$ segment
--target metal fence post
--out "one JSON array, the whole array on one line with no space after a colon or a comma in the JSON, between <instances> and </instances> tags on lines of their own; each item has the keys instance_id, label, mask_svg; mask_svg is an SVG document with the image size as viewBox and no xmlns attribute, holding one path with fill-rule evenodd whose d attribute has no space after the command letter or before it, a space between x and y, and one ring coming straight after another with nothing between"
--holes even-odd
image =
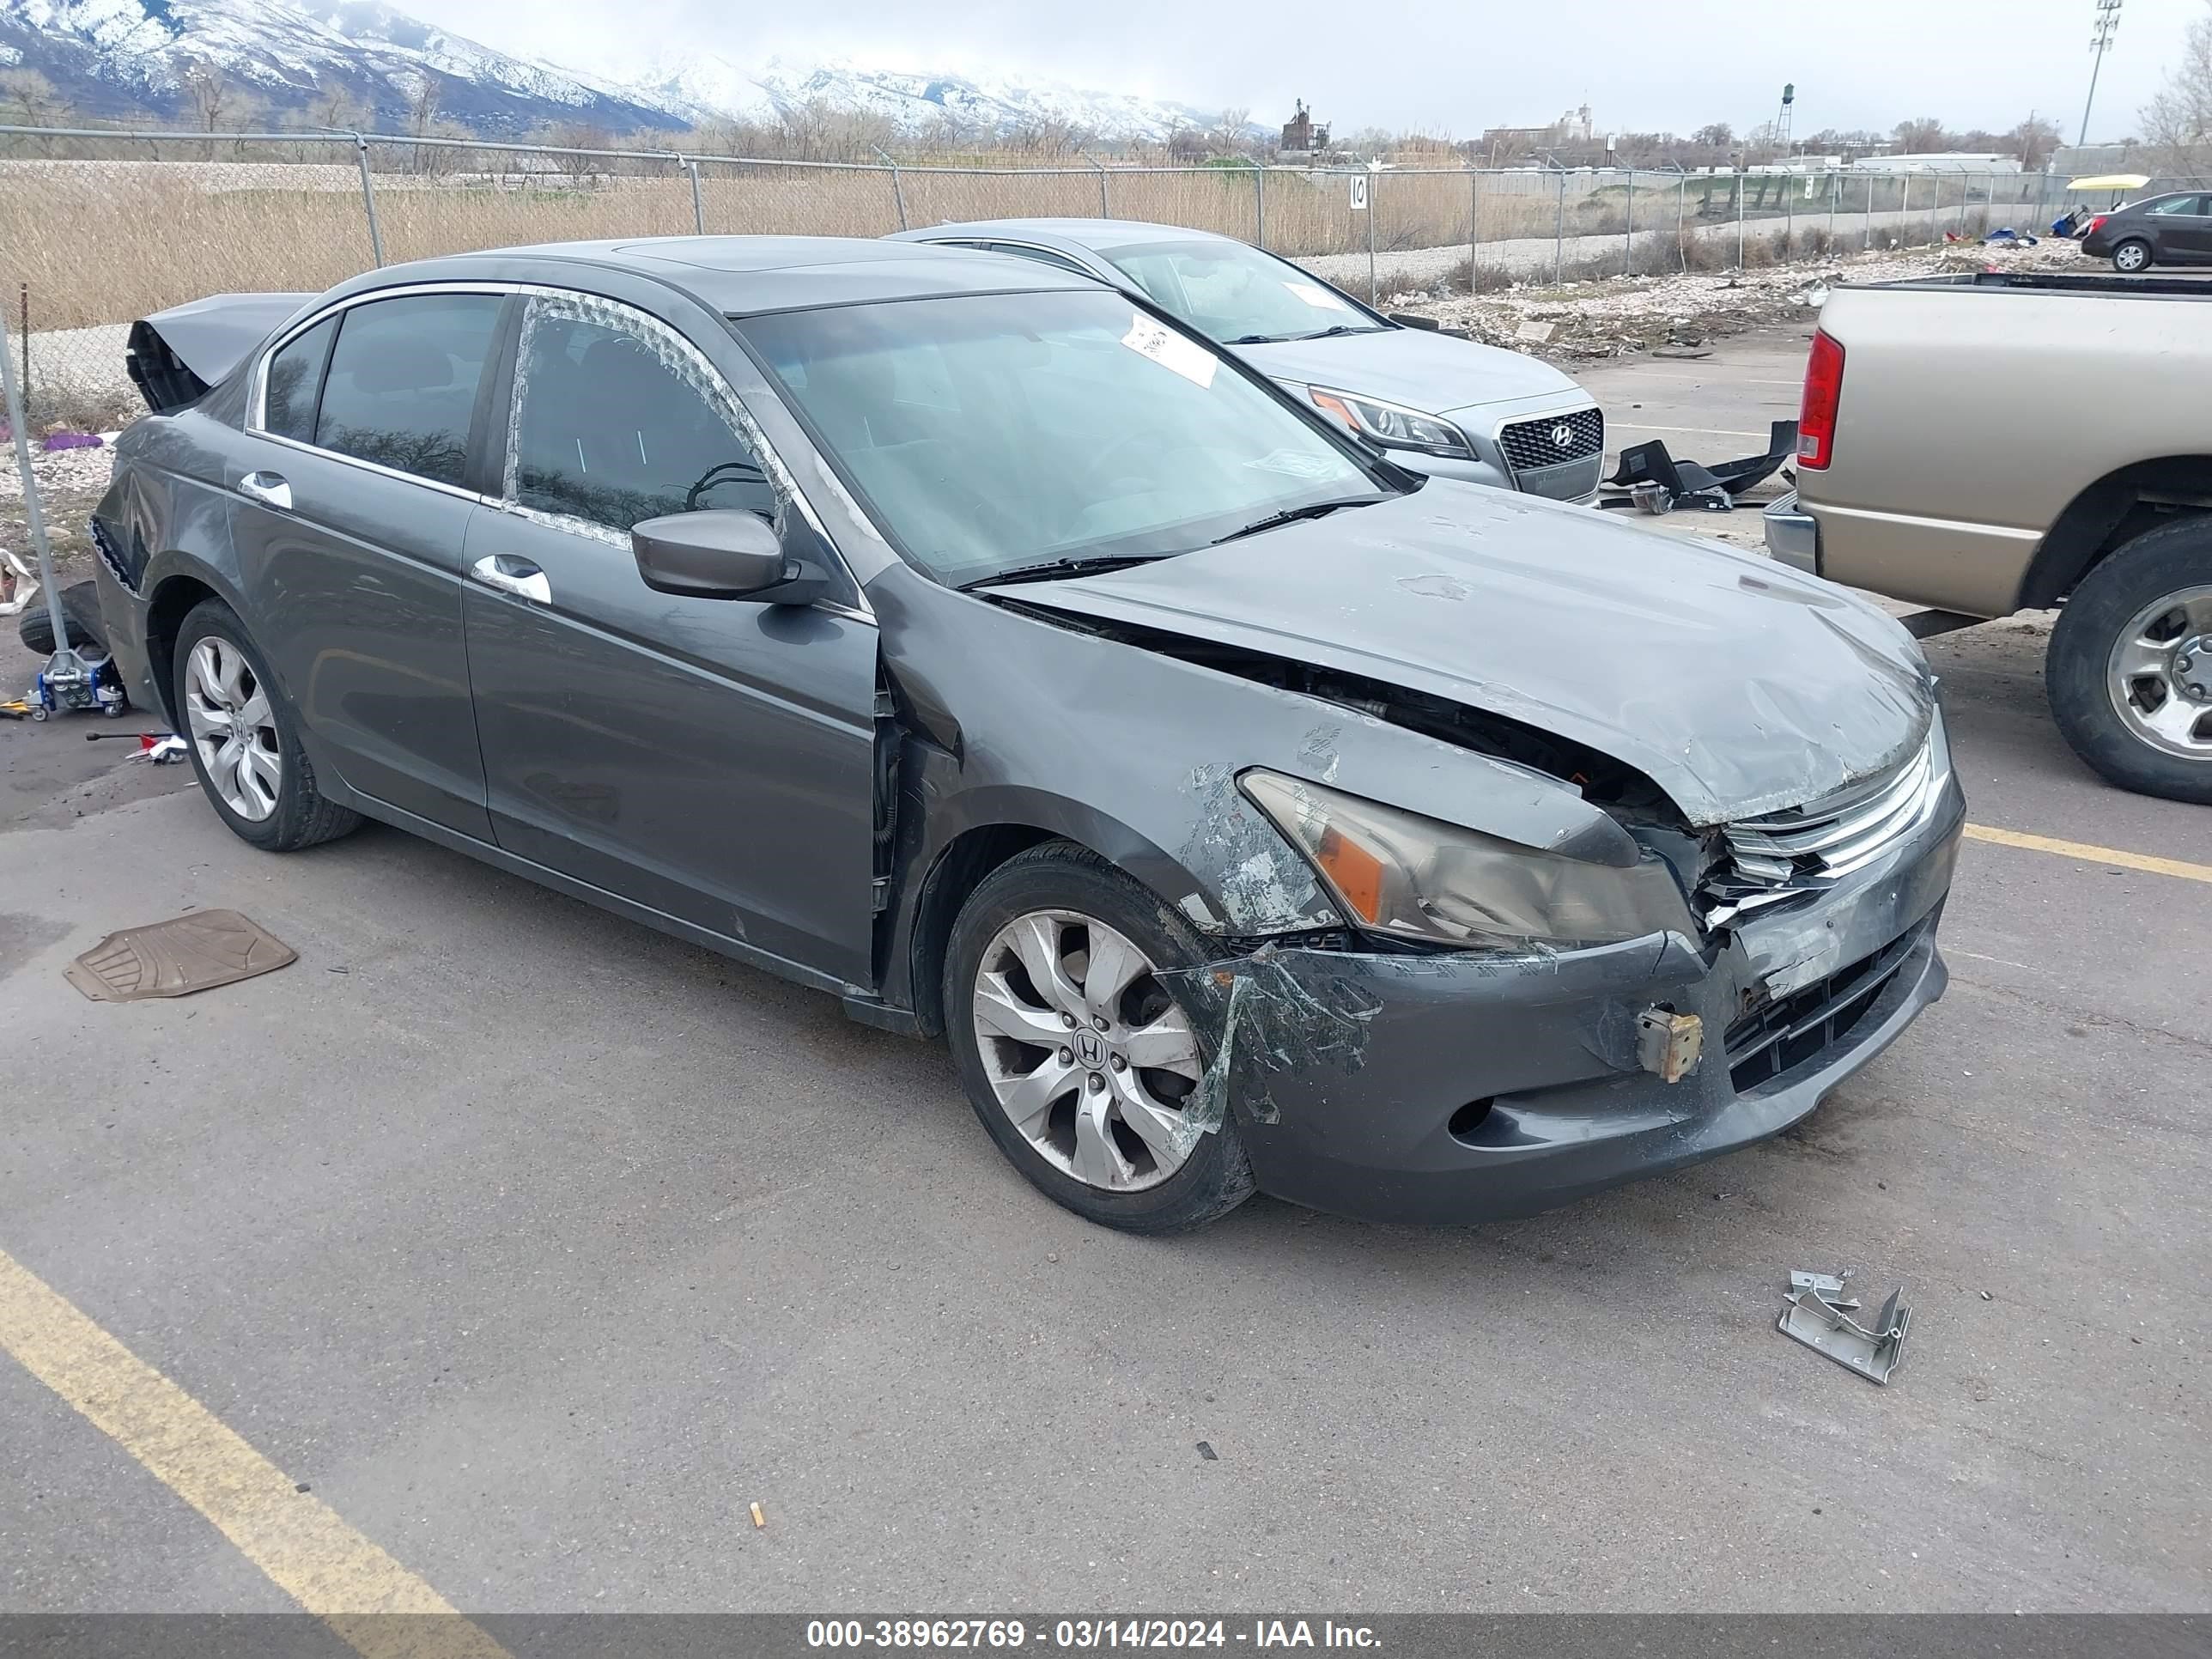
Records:
<instances>
[{"instance_id":1,"label":"metal fence post","mask_svg":"<svg viewBox=\"0 0 2212 1659\"><path fill-rule=\"evenodd\" d=\"M27 282L19 283L19 333L21 340L21 395L27 409L31 402L33 384L31 368L31 333L28 307Z\"/></svg>"},{"instance_id":2,"label":"metal fence post","mask_svg":"<svg viewBox=\"0 0 2212 1659\"><path fill-rule=\"evenodd\" d=\"M1740 271L1746 268L1745 262L1745 174L1740 164L1734 180L1736 211L1737 246L1736 268Z\"/></svg>"},{"instance_id":3,"label":"metal fence post","mask_svg":"<svg viewBox=\"0 0 2212 1659\"><path fill-rule=\"evenodd\" d=\"M1682 270L1686 273L1687 268L1686 213L1686 172L1678 174L1678 206L1677 226L1678 258Z\"/></svg>"},{"instance_id":4,"label":"metal fence post","mask_svg":"<svg viewBox=\"0 0 2212 1659\"><path fill-rule=\"evenodd\" d=\"M893 192L894 203L899 229L904 231L909 228L898 166L891 156L878 145L869 146L884 162L888 171Z\"/></svg>"},{"instance_id":5,"label":"metal fence post","mask_svg":"<svg viewBox=\"0 0 2212 1659\"><path fill-rule=\"evenodd\" d=\"M1626 247L1624 275L1632 276L1635 273L1634 248L1634 198L1635 169L1632 165L1627 171L1626 205L1626 222L1625 236Z\"/></svg>"},{"instance_id":6,"label":"metal fence post","mask_svg":"<svg viewBox=\"0 0 2212 1659\"><path fill-rule=\"evenodd\" d=\"M1254 165L1255 208L1255 246L1264 251L1266 245L1265 167L1255 159Z\"/></svg>"},{"instance_id":7,"label":"metal fence post","mask_svg":"<svg viewBox=\"0 0 2212 1659\"><path fill-rule=\"evenodd\" d=\"M1831 172L1831 198L1829 206L1827 230L1830 252L1833 252L1836 236L1836 215L1840 189L1840 175Z\"/></svg>"},{"instance_id":8,"label":"metal fence post","mask_svg":"<svg viewBox=\"0 0 2212 1659\"><path fill-rule=\"evenodd\" d=\"M1875 198L1875 179L1870 173L1867 185L1867 202L1864 221L1863 224L1863 252L1870 248Z\"/></svg>"},{"instance_id":9,"label":"metal fence post","mask_svg":"<svg viewBox=\"0 0 2212 1659\"><path fill-rule=\"evenodd\" d=\"M1086 155L1083 158L1097 171L1099 193L1099 216L1102 219L1111 218L1106 169L1094 158Z\"/></svg>"},{"instance_id":10,"label":"metal fence post","mask_svg":"<svg viewBox=\"0 0 2212 1659\"><path fill-rule=\"evenodd\" d=\"M1379 289L1376 269L1376 223L1379 212L1379 172L1370 167L1367 180L1367 247L1370 282L1370 304L1379 304Z\"/></svg>"},{"instance_id":11,"label":"metal fence post","mask_svg":"<svg viewBox=\"0 0 2212 1659\"><path fill-rule=\"evenodd\" d=\"M1794 229L1794 210L1796 179L1794 174L1784 173L1784 185L1785 202L1785 230L1784 249L1785 261L1795 256Z\"/></svg>"},{"instance_id":12,"label":"metal fence post","mask_svg":"<svg viewBox=\"0 0 2212 1659\"><path fill-rule=\"evenodd\" d=\"M386 264L368 160L368 145L366 138L357 131L351 133L356 149L357 161L374 261L376 267L380 268Z\"/></svg>"},{"instance_id":13,"label":"metal fence post","mask_svg":"<svg viewBox=\"0 0 2212 1659\"><path fill-rule=\"evenodd\" d=\"M679 155L678 158L678 165L688 173L695 221L695 234L703 236L706 233L701 183L698 165L695 160Z\"/></svg>"},{"instance_id":14,"label":"metal fence post","mask_svg":"<svg viewBox=\"0 0 2212 1659\"><path fill-rule=\"evenodd\" d=\"M3 308L0 308L0 393L4 393L3 407L11 429L12 443L22 489L27 531L34 552L53 638L52 655L58 666L81 661L70 645L30 453L23 391L16 384L9 352Z\"/></svg>"},{"instance_id":15,"label":"metal fence post","mask_svg":"<svg viewBox=\"0 0 2212 1659\"><path fill-rule=\"evenodd\" d=\"M1479 240L1481 173L1478 171L1470 170L1470 226L1468 236L1468 250L1469 253L1468 289L1470 296L1476 292L1475 268Z\"/></svg>"},{"instance_id":16,"label":"metal fence post","mask_svg":"<svg viewBox=\"0 0 2212 1659\"><path fill-rule=\"evenodd\" d=\"M1566 174L1563 167L1559 173L1557 206L1555 222L1555 286L1561 284L1564 279L1564 220Z\"/></svg>"}]
</instances>

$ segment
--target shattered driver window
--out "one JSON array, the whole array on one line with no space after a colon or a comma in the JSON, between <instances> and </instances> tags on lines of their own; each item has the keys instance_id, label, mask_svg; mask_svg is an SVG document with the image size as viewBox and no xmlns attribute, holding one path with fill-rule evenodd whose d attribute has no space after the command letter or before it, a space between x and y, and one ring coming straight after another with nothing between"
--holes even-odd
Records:
<instances>
[{"instance_id":1,"label":"shattered driver window","mask_svg":"<svg viewBox=\"0 0 2212 1659\"><path fill-rule=\"evenodd\" d=\"M402 297L356 306L343 313L314 430L319 447L438 482L459 486L464 478L469 433L483 368L490 354L503 298L497 295L439 294Z\"/></svg>"},{"instance_id":2,"label":"shattered driver window","mask_svg":"<svg viewBox=\"0 0 2212 1659\"><path fill-rule=\"evenodd\" d=\"M739 508L774 520L777 500L753 447L701 388L701 366L689 362L682 343L658 324L607 302L533 300L521 343L509 461L510 494L525 508L623 532L647 518L698 510Z\"/></svg>"}]
</instances>

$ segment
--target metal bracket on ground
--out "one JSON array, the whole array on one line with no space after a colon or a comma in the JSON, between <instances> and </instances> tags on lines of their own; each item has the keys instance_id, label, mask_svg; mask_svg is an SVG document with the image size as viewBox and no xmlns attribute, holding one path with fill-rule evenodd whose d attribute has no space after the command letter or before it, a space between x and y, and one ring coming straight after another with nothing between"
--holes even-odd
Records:
<instances>
[{"instance_id":1,"label":"metal bracket on ground","mask_svg":"<svg viewBox=\"0 0 2212 1659\"><path fill-rule=\"evenodd\" d=\"M1794 1272L1790 1275L1791 1287L1777 1327L1784 1334L1876 1383L1886 1385L1899 1362L1911 1318L1910 1308L1900 1305L1903 1287L1891 1294L1871 1327L1856 1322L1848 1310L1858 1308L1856 1299L1843 1298L1842 1276Z\"/></svg>"}]
</instances>

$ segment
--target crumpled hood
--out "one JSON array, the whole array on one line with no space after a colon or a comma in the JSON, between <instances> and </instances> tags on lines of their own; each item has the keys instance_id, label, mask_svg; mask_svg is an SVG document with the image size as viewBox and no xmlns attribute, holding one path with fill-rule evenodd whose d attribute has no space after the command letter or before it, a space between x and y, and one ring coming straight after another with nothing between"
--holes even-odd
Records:
<instances>
[{"instance_id":1,"label":"crumpled hood","mask_svg":"<svg viewBox=\"0 0 2212 1659\"><path fill-rule=\"evenodd\" d=\"M1235 348L1239 356L1272 378L1362 393L1425 411L1440 413L1480 405L1551 394L1576 395L1582 391L1569 376L1535 358L1433 331L1395 328L1324 339L1271 343Z\"/></svg>"},{"instance_id":2,"label":"crumpled hood","mask_svg":"<svg viewBox=\"0 0 2212 1659\"><path fill-rule=\"evenodd\" d=\"M1013 589L1025 603L1186 635L1334 668L1457 702L1566 737L1644 771L1700 827L1814 800L1898 764L1925 738L1934 694L1917 645L1893 618L1835 586L1749 556L1638 527L1601 513L1437 478L1413 495L1122 571Z\"/></svg>"}]
</instances>

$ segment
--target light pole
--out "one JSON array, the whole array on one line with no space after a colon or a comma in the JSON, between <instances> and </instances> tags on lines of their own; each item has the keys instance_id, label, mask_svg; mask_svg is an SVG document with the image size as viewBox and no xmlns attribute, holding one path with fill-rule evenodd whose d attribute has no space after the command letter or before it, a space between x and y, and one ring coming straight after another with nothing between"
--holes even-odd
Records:
<instances>
[{"instance_id":1,"label":"light pole","mask_svg":"<svg viewBox=\"0 0 2212 1659\"><path fill-rule=\"evenodd\" d=\"M2096 15L2092 38L2093 70L2078 143L2086 147L2090 118L2102 58L2111 47L2118 28L2123 0L2095 0Z\"/></svg>"}]
</instances>

